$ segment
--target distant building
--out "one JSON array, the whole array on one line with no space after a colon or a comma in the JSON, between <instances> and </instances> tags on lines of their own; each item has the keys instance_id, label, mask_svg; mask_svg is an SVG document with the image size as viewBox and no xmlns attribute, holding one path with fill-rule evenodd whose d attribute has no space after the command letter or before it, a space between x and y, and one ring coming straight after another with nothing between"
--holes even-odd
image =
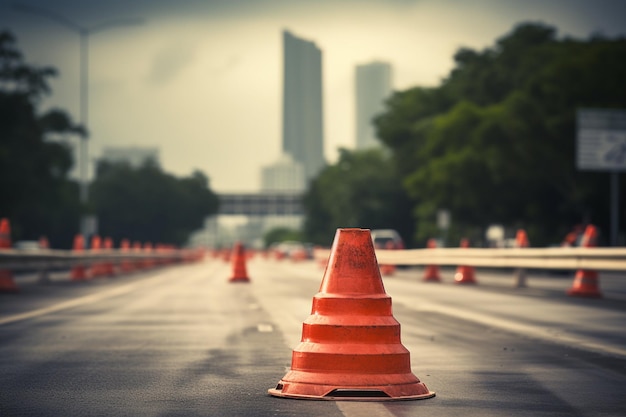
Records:
<instances>
[{"instance_id":1,"label":"distant building","mask_svg":"<svg viewBox=\"0 0 626 417\"><path fill-rule=\"evenodd\" d=\"M290 154L294 159L302 164L306 182L315 176L325 164L324 155L322 80L322 54L320 49L312 42L297 37L285 30L283 34L284 67L283 80L283 135L282 148L283 152Z\"/></svg>"},{"instance_id":2,"label":"distant building","mask_svg":"<svg viewBox=\"0 0 626 417\"><path fill-rule=\"evenodd\" d=\"M287 154L283 154L278 161L271 165L262 168L261 177L261 192L279 192L302 193L305 189L306 184L303 165L293 159L291 155Z\"/></svg>"},{"instance_id":3,"label":"distant building","mask_svg":"<svg viewBox=\"0 0 626 417\"><path fill-rule=\"evenodd\" d=\"M356 66L355 75L356 119L356 149L363 149L381 145L377 139L372 119L384 110L384 102L390 95L392 91L392 69L390 64L383 62L376 61L370 63Z\"/></svg>"},{"instance_id":4,"label":"distant building","mask_svg":"<svg viewBox=\"0 0 626 417\"><path fill-rule=\"evenodd\" d=\"M151 160L160 166L159 153L159 149L155 147L106 147L103 148L100 160L112 162L126 162L133 167L137 168L143 165L146 161Z\"/></svg>"}]
</instances>

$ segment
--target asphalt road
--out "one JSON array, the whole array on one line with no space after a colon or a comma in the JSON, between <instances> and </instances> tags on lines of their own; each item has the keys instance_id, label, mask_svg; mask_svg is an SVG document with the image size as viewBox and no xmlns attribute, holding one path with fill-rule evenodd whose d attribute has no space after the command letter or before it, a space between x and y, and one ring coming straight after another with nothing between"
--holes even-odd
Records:
<instances>
[{"instance_id":1,"label":"asphalt road","mask_svg":"<svg viewBox=\"0 0 626 417\"><path fill-rule=\"evenodd\" d=\"M344 416L348 417L473 416L626 416L626 274L600 273L603 299L584 299L565 296L573 280L571 275L528 274L528 288L515 288L511 271L477 270L478 285L462 286L452 284L453 269L442 269L443 283L422 283L422 268L400 270L384 279L385 289L392 299L394 316L401 324L402 344L410 351L412 372L436 394L434 398L416 401L382 402L312 401L275 398L266 394L285 374L291 363L291 352L301 339L302 323L310 314L312 298L319 288L324 271L317 263L267 260L258 257L246 262L250 283L229 284L231 265L218 259L111 278L99 278L84 282L70 282L64 272L53 274L49 283L40 283L33 275L15 277L21 290L20 294L0 294L0 416Z\"/></svg>"}]
</instances>

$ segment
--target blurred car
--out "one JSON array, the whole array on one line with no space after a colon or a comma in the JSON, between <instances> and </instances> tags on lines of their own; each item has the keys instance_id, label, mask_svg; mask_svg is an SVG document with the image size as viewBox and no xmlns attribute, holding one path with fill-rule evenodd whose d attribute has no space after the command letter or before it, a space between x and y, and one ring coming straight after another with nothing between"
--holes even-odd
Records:
<instances>
[{"instance_id":1,"label":"blurred car","mask_svg":"<svg viewBox=\"0 0 626 417\"><path fill-rule=\"evenodd\" d=\"M38 251L42 249L39 241L29 240L22 240L14 243L13 248L13 249L25 251Z\"/></svg>"},{"instance_id":2,"label":"blurred car","mask_svg":"<svg viewBox=\"0 0 626 417\"><path fill-rule=\"evenodd\" d=\"M279 253L283 256L287 258L291 258L296 252L304 253L304 257L307 259L313 259L313 245L309 243L302 242L296 241L284 241L282 242L276 243L271 246L272 252Z\"/></svg>"},{"instance_id":3,"label":"blurred car","mask_svg":"<svg viewBox=\"0 0 626 417\"><path fill-rule=\"evenodd\" d=\"M397 231L393 229L371 229L371 235L375 248L380 249L404 249L404 244L403 240Z\"/></svg>"}]
</instances>

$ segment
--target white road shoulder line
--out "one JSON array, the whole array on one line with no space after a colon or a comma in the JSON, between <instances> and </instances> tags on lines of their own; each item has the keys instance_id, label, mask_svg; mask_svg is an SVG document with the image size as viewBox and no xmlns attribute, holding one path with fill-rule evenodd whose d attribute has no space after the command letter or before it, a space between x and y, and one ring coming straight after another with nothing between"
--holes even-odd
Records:
<instances>
[{"instance_id":1,"label":"white road shoulder line","mask_svg":"<svg viewBox=\"0 0 626 417\"><path fill-rule=\"evenodd\" d=\"M446 315L456 317L520 334L554 343L604 354L626 358L626 348L615 345L610 345L594 339L578 335L568 334L561 329L556 334L549 328L518 323L514 321L499 318L488 315L463 310L452 307L421 302L418 310L437 312Z\"/></svg>"},{"instance_id":2,"label":"white road shoulder line","mask_svg":"<svg viewBox=\"0 0 626 417\"><path fill-rule=\"evenodd\" d=\"M162 273L153 277L118 287L77 298L42 308L2 318L0 318L0 325L3 325L37 317L48 314L98 301L130 292L149 283L153 283L154 280L167 278L171 279L170 275L172 271L166 271L165 275Z\"/></svg>"}]
</instances>

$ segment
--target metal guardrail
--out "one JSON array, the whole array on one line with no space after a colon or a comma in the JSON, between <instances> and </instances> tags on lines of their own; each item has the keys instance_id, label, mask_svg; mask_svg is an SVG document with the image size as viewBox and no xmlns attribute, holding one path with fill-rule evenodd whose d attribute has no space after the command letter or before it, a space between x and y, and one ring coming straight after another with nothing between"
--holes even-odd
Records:
<instances>
[{"instance_id":1,"label":"metal guardrail","mask_svg":"<svg viewBox=\"0 0 626 417\"><path fill-rule=\"evenodd\" d=\"M376 249L376 256L379 264L400 265L449 265L453 266L464 265L479 267L545 269L580 269L626 271L626 247L612 248L558 247L560 248L449 248L390 250ZM100 262L112 262L150 260L183 261L197 257L197 250L185 249L162 252L154 251L150 252L111 250L87 251L53 250L27 251L12 249L1 249L0 254L0 269L9 269L14 270L70 267L76 265L88 265ZM314 252L314 258L321 261L328 259L331 250L317 248Z\"/></svg>"},{"instance_id":2,"label":"metal guardrail","mask_svg":"<svg viewBox=\"0 0 626 417\"><path fill-rule=\"evenodd\" d=\"M479 267L544 269L576 269L626 271L626 248L568 247L557 248L449 248L390 250L376 249L376 256L379 264L400 265L450 265L454 266L463 265ZM330 253L330 249L315 249L314 256L318 261L327 260Z\"/></svg>"},{"instance_id":3,"label":"metal guardrail","mask_svg":"<svg viewBox=\"0 0 626 417\"><path fill-rule=\"evenodd\" d=\"M197 256L198 252L192 249L144 252L140 251L124 251L115 249L94 251L87 250L82 252L78 251L45 249L34 251L11 249L0 249L0 269L18 270L33 269L69 268L76 265L88 266L96 263L129 261L134 262L145 260L178 262L193 259Z\"/></svg>"}]
</instances>

